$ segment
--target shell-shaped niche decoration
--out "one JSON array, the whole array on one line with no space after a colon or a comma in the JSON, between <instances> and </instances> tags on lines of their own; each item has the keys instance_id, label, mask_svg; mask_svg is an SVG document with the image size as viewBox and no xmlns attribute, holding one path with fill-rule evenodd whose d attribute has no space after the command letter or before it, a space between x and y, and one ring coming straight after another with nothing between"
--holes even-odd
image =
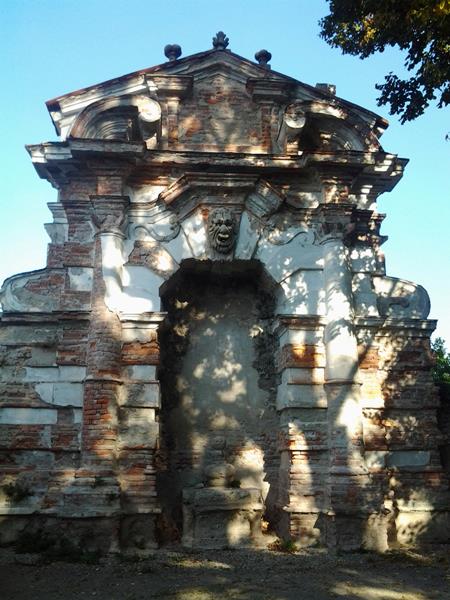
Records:
<instances>
[{"instance_id":1,"label":"shell-shaped niche decoration","mask_svg":"<svg viewBox=\"0 0 450 600\"><path fill-rule=\"evenodd\" d=\"M87 106L76 120L70 133L70 137L77 138L98 139L124 141L145 141L148 148L156 147L160 135L161 115L161 107L157 101L144 95L137 95L106 98Z\"/></svg>"}]
</instances>

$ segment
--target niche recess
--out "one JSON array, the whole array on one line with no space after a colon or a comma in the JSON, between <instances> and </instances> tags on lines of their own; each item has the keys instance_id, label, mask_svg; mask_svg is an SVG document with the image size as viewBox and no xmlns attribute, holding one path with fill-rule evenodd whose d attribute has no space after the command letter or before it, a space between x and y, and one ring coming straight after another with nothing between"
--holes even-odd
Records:
<instances>
[{"instance_id":1,"label":"niche recess","mask_svg":"<svg viewBox=\"0 0 450 600\"><path fill-rule=\"evenodd\" d=\"M188 260L183 262L179 271L161 290L162 306L167 315L161 334L161 366L159 372L162 394L162 446L163 466L158 478L158 492L163 508L161 527L162 541L177 541L183 532L183 499L187 490L208 487L207 468L219 464L233 465L225 487L258 490L264 502L267 519L274 510L279 462L276 447L278 420L275 405L277 378L274 361L276 341L273 332L274 303L271 283L258 261L213 262Z\"/></svg>"}]
</instances>

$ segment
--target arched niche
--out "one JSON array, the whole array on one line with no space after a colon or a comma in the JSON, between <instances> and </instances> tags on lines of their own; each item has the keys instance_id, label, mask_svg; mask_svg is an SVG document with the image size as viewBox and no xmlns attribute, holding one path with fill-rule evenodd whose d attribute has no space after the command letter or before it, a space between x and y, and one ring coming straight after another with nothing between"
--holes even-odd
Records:
<instances>
[{"instance_id":1,"label":"arched niche","mask_svg":"<svg viewBox=\"0 0 450 600\"><path fill-rule=\"evenodd\" d=\"M298 145L300 150L343 151L363 151L367 149L367 140L353 127L343 120L338 119L333 116L318 114L310 114L304 127L298 138Z\"/></svg>"},{"instance_id":2,"label":"arched niche","mask_svg":"<svg viewBox=\"0 0 450 600\"><path fill-rule=\"evenodd\" d=\"M273 332L275 304L274 291L276 284L267 274L259 260L234 260L229 262L201 261L191 259L183 262L179 270L161 288L161 305L167 316L159 332L161 363L158 374L162 392L160 422L162 427L161 448L167 467L158 475L158 495L161 500L163 512L161 533L163 542L189 537L189 522L183 516L189 495L199 489L211 489L211 470L226 465L230 470L225 488L252 494L263 502L266 518L270 519L276 509L280 457L275 445L280 423L276 408L277 376L275 358L278 341ZM250 529L251 523L240 524Z\"/></svg>"},{"instance_id":3,"label":"arched niche","mask_svg":"<svg viewBox=\"0 0 450 600\"><path fill-rule=\"evenodd\" d=\"M160 137L161 111L159 103L146 96L139 95L135 96L123 96L106 98L93 103L86 107L76 119L68 135L73 138L96 139L127 141L146 141L148 145L156 147L157 142Z\"/></svg>"},{"instance_id":4,"label":"arched niche","mask_svg":"<svg viewBox=\"0 0 450 600\"><path fill-rule=\"evenodd\" d=\"M323 101L295 101L286 106L283 116L277 141L280 150L289 153L295 153L299 151L369 151L379 150L381 147L376 136L359 116L342 108Z\"/></svg>"}]
</instances>

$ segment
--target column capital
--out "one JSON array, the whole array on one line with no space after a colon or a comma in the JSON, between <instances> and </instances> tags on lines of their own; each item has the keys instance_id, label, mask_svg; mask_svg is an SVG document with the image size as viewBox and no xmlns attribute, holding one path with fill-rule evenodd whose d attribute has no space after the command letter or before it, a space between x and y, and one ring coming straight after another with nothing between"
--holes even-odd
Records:
<instances>
[{"instance_id":1,"label":"column capital","mask_svg":"<svg viewBox=\"0 0 450 600\"><path fill-rule=\"evenodd\" d=\"M317 212L318 219L316 223L316 233L319 245L332 241L340 241L345 242L347 237L352 230L353 224L352 225L353 206L347 203L345 204L325 204L320 206Z\"/></svg>"},{"instance_id":2,"label":"column capital","mask_svg":"<svg viewBox=\"0 0 450 600\"><path fill-rule=\"evenodd\" d=\"M352 216L352 227L347 240L353 245L357 243L360 244L373 246L382 244L387 240L387 236L380 235L380 228L385 216L372 210L362 209L358 209L354 208Z\"/></svg>"},{"instance_id":3,"label":"column capital","mask_svg":"<svg viewBox=\"0 0 450 600\"><path fill-rule=\"evenodd\" d=\"M90 195L92 211L91 216L92 222L96 230L96 235L103 234L112 234L123 237L126 224L127 211L130 201L128 196L110 195Z\"/></svg>"}]
</instances>

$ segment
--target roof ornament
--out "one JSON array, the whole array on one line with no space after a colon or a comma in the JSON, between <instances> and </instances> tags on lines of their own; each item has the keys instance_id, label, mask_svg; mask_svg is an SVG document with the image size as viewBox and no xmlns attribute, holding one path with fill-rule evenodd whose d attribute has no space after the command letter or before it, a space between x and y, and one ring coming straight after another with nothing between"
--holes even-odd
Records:
<instances>
[{"instance_id":1,"label":"roof ornament","mask_svg":"<svg viewBox=\"0 0 450 600\"><path fill-rule=\"evenodd\" d=\"M176 60L181 56L182 52L182 51L181 47L177 44L169 44L164 47L164 53L168 60L172 62Z\"/></svg>"},{"instance_id":2,"label":"roof ornament","mask_svg":"<svg viewBox=\"0 0 450 600\"><path fill-rule=\"evenodd\" d=\"M223 31L220 31L216 33L212 40L213 46L214 50L225 50L229 44L229 39Z\"/></svg>"},{"instance_id":3,"label":"roof ornament","mask_svg":"<svg viewBox=\"0 0 450 600\"><path fill-rule=\"evenodd\" d=\"M331 95L336 95L336 85L327 83L316 83L315 87L321 91L327 93Z\"/></svg>"},{"instance_id":4,"label":"roof ornament","mask_svg":"<svg viewBox=\"0 0 450 600\"><path fill-rule=\"evenodd\" d=\"M269 64L268 64L272 57L272 54L268 51L266 49L262 49L255 53L255 58L259 65L264 68L269 69L271 68Z\"/></svg>"}]
</instances>

